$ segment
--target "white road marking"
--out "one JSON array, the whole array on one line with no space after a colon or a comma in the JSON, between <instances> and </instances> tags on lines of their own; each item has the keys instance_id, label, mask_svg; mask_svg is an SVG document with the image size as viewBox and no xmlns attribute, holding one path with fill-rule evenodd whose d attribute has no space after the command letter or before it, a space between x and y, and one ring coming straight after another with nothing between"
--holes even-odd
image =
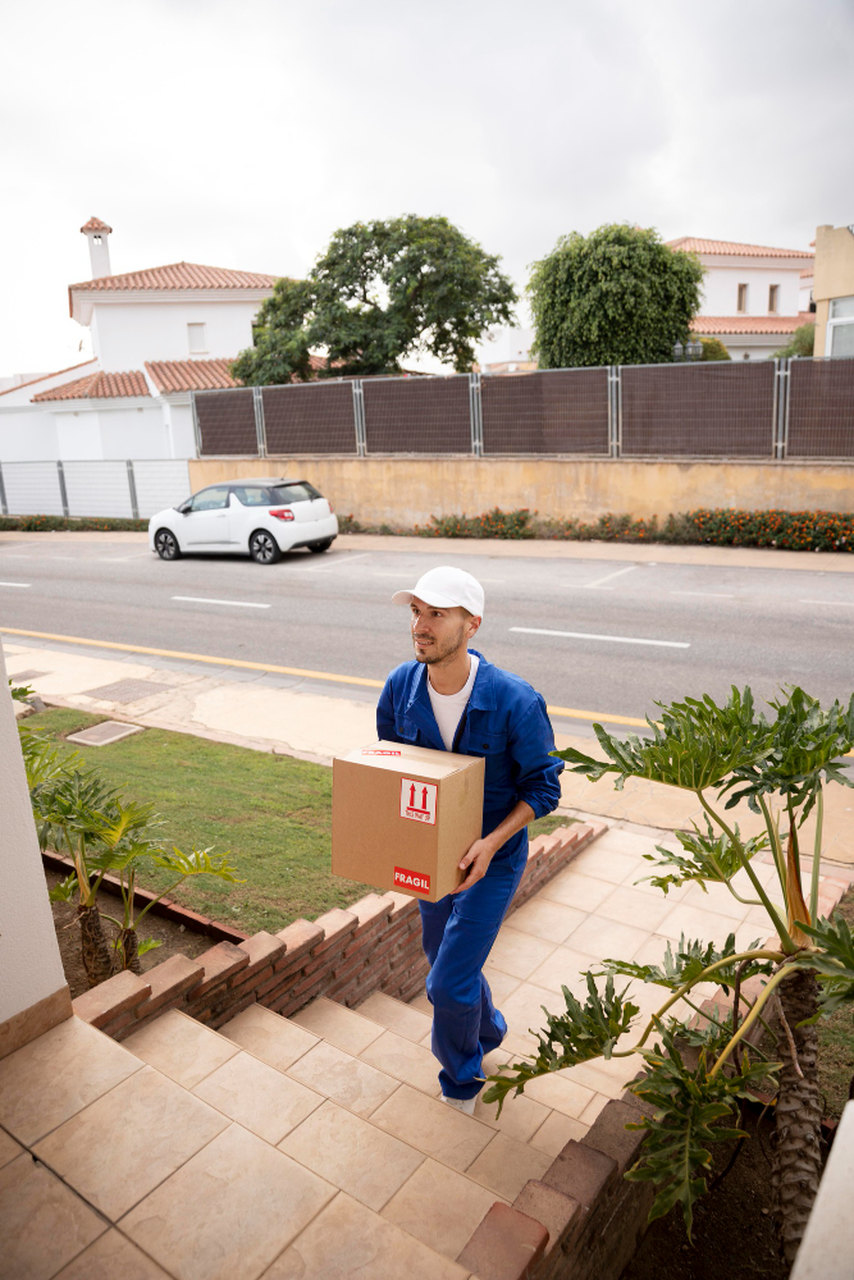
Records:
<instances>
[{"instance_id":1,"label":"white road marking","mask_svg":"<svg viewBox=\"0 0 854 1280\"><path fill-rule=\"evenodd\" d=\"M618 577L636 570L637 566L633 565L611 573L593 582L589 583L583 584L586 589L598 589L604 587L605 584Z\"/></svg>"},{"instance_id":2,"label":"white road marking","mask_svg":"<svg viewBox=\"0 0 854 1280\"><path fill-rule=\"evenodd\" d=\"M689 642L680 642L641 638L627 637L590 633L581 633L537 628L513 627L509 631L522 633L610 642L686 649L691 647Z\"/></svg>"},{"instance_id":3,"label":"white road marking","mask_svg":"<svg viewBox=\"0 0 854 1280\"><path fill-rule=\"evenodd\" d=\"M5 587L26 589L31 587L32 583L10 582L0 582L0 587Z\"/></svg>"},{"instance_id":4,"label":"white road marking","mask_svg":"<svg viewBox=\"0 0 854 1280\"><path fill-rule=\"evenodd\" d=\"M854 607L854 601L843 601L807 599L802 599L797 602L809 605L824 605L832 607L840 606L847 607Z\"/></svg>"},{"instance_id":5,"label":"white road marking","mask_svg":"<svg viewBox=\"0 0 854 1280\"><path fill-rule=\"evenodd\" d=\"M268 609L272 606L267 603L243 602L228 600L209 598L192 597L180 595L171 597L172 600L179 601L247 608Z\"/></svg>"},{"instance_id":6,"label":"white road marking","mask_svg":"<svg viewBox=\"0 0 854 1280\"><path fill-rule=\"evenodd\" d=\"M686 596L706 598L734 598L734 593L722 593L694 591L671 591L669 594L676 596Z\"/></svg>"}]
</instances>

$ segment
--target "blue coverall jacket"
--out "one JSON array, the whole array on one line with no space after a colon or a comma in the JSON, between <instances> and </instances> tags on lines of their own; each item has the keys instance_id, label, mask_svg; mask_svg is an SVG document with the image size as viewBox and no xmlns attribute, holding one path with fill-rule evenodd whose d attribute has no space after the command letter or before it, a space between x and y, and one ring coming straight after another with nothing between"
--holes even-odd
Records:
<instances>
[{"instance_id":1,"label":"blue coverall jacket","mask_svg":"<svg viewBox=\"0 0 854 1280\"><path fill-rule=\"evenodd\" d=\"M426 989L434 1009L433 1052L443 1066L439 1076L443 1094L460 1098L474 1097L483 1085L482 1056L501 1042L507 1023L493 1004L489 987L481 971L527 864L527 828L521 829L497 851L484 878L468 889L434 904L420 902L423 945L431 966ZM493 830L522 799L539 818L553 810L560 800L559 776L564 763L550 754L554 749L553 734L542 697L523 679L491 664L478 653L479 663L473 687L454 739L453 751L485 758L483 836ZM396 668L388 678L377 705L377 729L379 738L440 750L445 748L430 704L426 665L412 660Z\"/></svg>"}]
</instances>

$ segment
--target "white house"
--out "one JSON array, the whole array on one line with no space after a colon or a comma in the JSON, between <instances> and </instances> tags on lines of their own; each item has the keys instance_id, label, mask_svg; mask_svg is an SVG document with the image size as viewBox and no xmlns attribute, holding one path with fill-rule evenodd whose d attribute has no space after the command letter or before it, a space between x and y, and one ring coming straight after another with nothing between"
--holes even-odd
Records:
<instances>
[{"instance_id":1,"label":"white house","mask_svg":"<svg viewBox=\"0 0 854 1280\"><path fill-rule=\"evenodd\" d=\"M786 249L732 242L682 237L668 242L670 249L695 253L705 269L700 314L693 319L692 330L700 336L717 338L724 344L733 360L765 359L787 344L796 328L814 318L810 311L812 276L814 254L808 250Z\"/></svg>"},{"instance_id":2,"label":"white house","mask_svg":"<svg viewBox=\"0 0 854 1280\"><path fill-rule=\"evenodd\" d=\"M0 459L7 508L11 511L33 509L16 503L10 489L26 478L13 464L100 461L183 462L167 474L186 477L186 460L196 455L189 391L235 386L228 367L239 352L252 344L252 323L262 301L271 295L277 277L184 262L115 275L111 273L109 239L113 228L93 217L80 230L88 239L92 279L68 286L70 315L91 332L94 358L80 365L38 377L0 392ZM166 503L153 495L139 502L139 514L153 502ZM59 495L54 508L38 505L47 514L61 514ZM185 491L185 477L177 496Z\"/></svg>"}]
</instances>

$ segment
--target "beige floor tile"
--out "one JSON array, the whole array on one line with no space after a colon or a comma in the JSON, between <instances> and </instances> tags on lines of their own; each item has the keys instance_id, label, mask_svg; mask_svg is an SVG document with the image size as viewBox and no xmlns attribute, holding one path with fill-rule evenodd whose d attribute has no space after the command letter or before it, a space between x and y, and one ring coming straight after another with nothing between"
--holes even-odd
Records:
<instances>
[{"instance_id":1,"label":"beige floor tile","mask_svg":"<svg viewBox=\"0 0 854 1280\"><path fill-rule=\"evenodd\" d=\"M541 1178L552 1161L549 1155L526 1144L518 1142L503 1133L497 1133L489 1144L466 1171L467 1175L508 1201L512 1201L528 1180Z\"/></svg>"},{"instance_id":2,"label":"beige floor tile","mask_svg":"<svg viewBox=\"0 0 854 1280\"><path fill-rule=\"evenodd\" d=\"M367 1117L400 1086L398 1080L348 1055L331 1045L321 1042L292 1065L287 1074L292 1078L319 1092L359 1115Z\"/></svg>"},{"instance_id":3,"label":"beige floor tile","mask_svg":"<svg viewBox=\"0 0 854 1280\"><path fill-rule=\"evenodd\" d=\"M4 1130L0 1129L0 1169L23 1152L23 1147L8 1134Z\"/></svg>"},{"instance_id":4,"label":"beige floor tile","mask_svg":"<svg viewBox=\"0 0 854 1280\"><path fill-rule=\"evenodd\" d=\"M529 1044L529 1033L536 1033L544 1026L546 1019L543 1010L543 1006L553 1013L559 1013L565 1010L565 1002L561 994L551 989L524 982L501 1004L502 1012L508 1024L509 1031L525 1038ZM510 1038L509 1034L501 1048L506 1047Z\"/></svg>"},{"instance_id":5,"label":"beige floor tile","mask_svg":"<svg viewBox=\"0 0 854 1280\"><path fill-rule=\"evenodd\" d=\"M507 1095L499 1117L497 1103L484 1103L482 1093L477 1100L475 1110L475 1117L496 1129L521 1142L528 1142L542 1125L549 1113L549 1108L522 1093L517 1096Z\"/></svg>"},{"instance_id":6,"label":"beige floor tile","mask_svg":"<svg viewBox=\"0 0 854 1280\"><path fill-rule=\"evenodd\" d=\"M419 1012L432 1019L432 1007L425 991L421 993L407 1003L407 1007L414 1011Z\"/></svg>"},{"instance_id":7,"label":"beige floor tile","mask_svg":"<svg viewBox=\"0 0 854 1280\"><path fill-rule=\"evenodd\" d=\"M573 862L571 870L613 884L619 884L632 877L644 874L644 868L649 865L642 860L642 854L654 852L654 841L631 836L627 833L611 831L600 837ZM637 853L622 848L630 841L640 841Z\"/></svg>"},{"instance_id":8,"label":"beige floor tile","mask_svg":"<svg viewBox=\"0 0 854 1280\"><path fill-rule=\"evenodd\" d=\"M220 1033L274 1068L283 1072L318 1043L318 1037L302 1027L257 1004L248 1008L222 1027Z\"/></svg>"},{"instance_id":9,"label":"beige floor tile","mask_svg":"<svg viewBox=\"0 0 854 1280\"><path fill-rule=\"evenodd\" d=\"M589 1130L611 1099L605 1095L596 1093L593 1096L582 1114L579 1118L581 1123Z\"/></svg>"},{"instance_id":10,"label":"beige floor tile","mask_svg":"<svg viewBox=\"0 0 854 1280\"><path fill-rule=\"evenodd\" d=\"M5 1280L46 1280L84 1249L106 1229L106 1224L96 1213L47 1169L33 1161L27 1152L0 1169L0 1236L2 1251L0 1270Z\"/></svg>"},{"instance_id":11,"label":"beige floor tile","mask_svg":"<svg viewBox=\"0 0 854 1280\"><path fill-rule=\"evenodd\" d=\"M513 928L506 924L501 930L489 956L490 969L497 969L521 980L528 979L533 971L546 959L553 949L554 944Z\"/></svg>"},{"instance_id":12,"label":"beige floor tile","mask_svg":"<svg viewBox=\"0 0 854 1280\"><path fill-rule=\"evenodd\" d=\"M361 1280L466 1280L467 1271L440 1255L398 1227L380 1217L342 1192L274 1263L264 1274L263 1280L336 1280L357 1276Z\"/></svg>"},{"instance_id":13,"label":"beige floor tile","mask_svg":"<svg viewBox=\"0 0 854 1280\"><path fill-rule=\"evenodd\" d=\"M392 1198L382 1212L382 1216L451 1259L455 1259L496 1200L495 1192L427 1158L407 1182Z\"/></svg>"},{"instance_id":14,"label":"beige floor tile","mask_svg":"<svg viewBox=\"0 0 854 1280\"><path fill-rule=\"evenodd\" d=\"M143 1253L117 1230L111 1227L56 1276L56 1280L119 1280L170 1280L169 1274Z\"/></svg>"},{"instance_id":15,"label":"beige floor tile","mask_svg":"<svg viewBox=\"0 0 854 1280\"><path fill-rule=\"evenodd\" d=\"M201 1023L177 1010L170 1010L123 1042L123 1046L135 1055L186 1088L191 1089L205 1077L239 1051L238 1046Z\"/></svg>"},{"instance_id":16,"label":"beige floor tile","mask_svg":"<svg viewBox=\"0 0 854 1280\"><path fill-rule=\"evenodd\" d=\"M525 1094L543 1105L574 1119L581 1119L594 1094L593 1090L572 1078L571 1071L551 1072L535 1078L525 1085Z\"/></svg>"},{"instance_id":17,"label":"beige floor tile","mask_svg":"<svg viewBox=\"0 0 854 1280\"><path fill-rule=\"evenodd\" d=\"M75 1115L34 1147L35 1154L107 1217L115 1221L227 1126L229 1120L145 1064L138 1073Z\"/></svg>"},{"instance_id":18,"label":"beige floor tile","mask_svg":"<svg viewBox=\"0 0 854 1280\"><path fill-rule=\"evenodd\" d=\"M690 884L681 904L701 910L707 910L741 920L745 918L750 909L750 904L740 901L733 895L725 884L711 882L705 884L705 890L697 883ZM751 888L742 882L742 888Z\"/></svg>"},{"instance_id":19,"label":"beige floor tile","mask_svg":"<svg viewBox=\"0 0 854 1280\"><path fill-rule=\"evenodd\" d=\"M357 1012L404 1037L418 1043L429 1031L432 1014L415 1007L412 1003L406 1004L382 993L378 992L368 997L358 1008Z\"/></svg>"},{"instance_id":20,"label":"beige floor tile","mask_svg":"<svg viewBox=\"0 0 854 1280\"><path fill-rule=\"evenodd\" d=\"M569 935L585 918L585 913L578 909L544 899L537 896L524 904L512 913L511 922L513 928L557 944L563 943Z\"/></svg>"},{"instance_id":21,"label":"beige floor tile","mask_svg":"<svg viewBox=\"0 0 854 1280\"><path fill-rule=\"evenodd\" d=\"M328 998L318 998L298 1013L291 1016L289 1020L348 1053L357 1056L370 1044L382 1034L382 1027L376 1022Z\"/></svg>"},{"instance_id":22,"label":"beige floor tile","mask_svg":"<svg viewBox=\"0 0 854 1280\"><path fill-rule=\"evenodd\" d=\"M465 1171L468 1166L495 1135L495 1130L452 1108L438 1099L429 1098L403 1083L394 1095L373 1113L371 1122L422 1152L459 1171Z\"/></svg>"},{"instance_id":23,"label":"beige floor tile","mask_svg":"<svg viewBox=\"0 0 854 1280\"><path fill-rule=\"evenodd\" d=\"M583 1063L571 1069L570 1074L575 1081L595 1093L611 1098L621 1097L630 1081L643 1066L643 1061L638 1054L626 1059L614 1059L606 1063L601 1058L593 1062Z\"/></svg>"},{"instance_id":24,"label":"beige floor tile","mask_svg":"<svg viewBox=\"0 0 854 1280\"><path fill-rule=\"evenodd\" d=\"M553 1159L560 1154L566 1144L571 1140L580 1141L588 1131L588 1126L580 1121L557 1111L548 1111L547 1117L540 1129L530 1139L529 1145L544 1152Z\"/></svg>"},{"instance_id":25,"label":"beige floor tile","mask_svg":"<svg viewBox=\"0 0 854 1280\"><path fill-rule=\"evenodd\" d=\"M255 1280L334 1196L334 1188L283 1153L234 1124L208 1144L129 1213L121 1222L121 1229L179 1280Z\"/></svg>"},{"instance_id":26,"label":"beige floor tile","mask_svg":"<svg viewBox=\"0 0 854 1280\"><path fill-rule=\"evenodd\" d=\"M613 958L630 960L647 939L649 935L649 930L605 918L598 914L590 917L570 935L567 945L574 950L600 958Z\"/></svg>"},{"instance_id":27,"label":"beige floor tile","mask_svg":"<svg viewBox=\"0 0 854 1280\"><path fill-rule=\"evenodd\" d=\"M660 923L656 932L664 936L677 940L683 932L688 939L700 939L706 942L723 943L730 932L735 932L742 923L742 918L723 914L680 903L673 907Z\"/></svg>"},{"instance_id":28,"label":"beige floor tile","mask_svg":"<svg viewBox=\"0 0 854 1280\"><path fill-rule=\"evenodd\" d=\"M142 1067L140 1060L102 1033L76 1017L71 1017L0 1062L0 1123L24 1145L30 1145Z\"/></svg>"},{"instance_id":29,"label":"beige floor tile","mask_svg":"<svg viewBox=\"0 0 854 1280\"><path fill-rule=\"evenodd\" d=\"M199 1083L194 1090L195 1095L247 1129L274 1145L316 1109L324 1101L319 1093L292 1079L244 1051L239 1053Z\"/></svg>"},{"instance_id":30,"label":"beige floor tile","mask_svg":"<svg viewBox=\"0 0 854 1280\"><path fill-rule=\"evenodd\" d=\"M615 888L611 894L602 902L597 910L597 916L653 932L673 907L662 892L655 898L641 892L636 888L623 885Z\"/></svg>"},{"instance_id":31,"label":"beige floor tile","mask_svg":"<svg viewBox=\"0 0 854 1280\"><path fill-rule=\"evenodd\" d=\"M385 1031L360 1054L360 1060L382 1071L398 1080L403 1081L429 1095L434 1096L440 1093L438 1077L440 1065L429 1049L404 1038L392 1031Z\"/></svg>"},{"instance_id":32,"label":"beige floor tile","mask_svg":"<svg viewBox=\"0 0 854 1280\"><path fill-rule=\"evenodd\" d=\"M558 902L586 913L595 912L599 905L613 890L612 883L575 870L572 866L556 876L541 889L538 896L545 900Z\"/></svg>"},{"instance_id":33,"label":"beige floor tile","mask_svg":"<svg viewBox=\"0 0 854 1280\"><path fill-rule=\"evenodd\" d=\"M425 1158L422 1153L331 1102L327 1101L279 1143L279 1149L373 1210L379 1211Z\"/></svg>"},{"instance_id":34,"label":"beige floor tile","mask_svg":"<svg viewBox=\"0 0 854 1280\"><path fill-rule=\"evenodd\" d=\"M531 984L550 990L559 994L565 984L577 998L585 999L587 991L587 972L598 963L590 953L586 954L571 945L555 947L545 961L534 970L530 977ZM561 999L556 1007L561 1009L565 1006Z\"/></svg>"},{"instance_id":35,"label":"beige floor tile","mask_svg":"<svg viewBox=\"0 0 854 1280\"><path fill-rule=\"evenodd\" d=\"M504 1002L518 989L521 980L493 966L488 960L483 969L483 973L489 985L494 1003L501 1009Z\"/></svg>"}]
</instances>

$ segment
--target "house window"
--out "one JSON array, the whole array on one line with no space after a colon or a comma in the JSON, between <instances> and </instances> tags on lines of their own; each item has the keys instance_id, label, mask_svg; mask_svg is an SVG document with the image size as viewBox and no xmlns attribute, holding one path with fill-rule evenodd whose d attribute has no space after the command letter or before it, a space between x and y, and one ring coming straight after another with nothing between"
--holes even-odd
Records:
<instances>
[{"instance_id":1,"label":"house window","mask_svg":"<svg viewBox=\"0 0 854 1280\"><path fill-rule=\"evenodd\" d=\"M854 296L842 298L831 299L829 311L825 354L832 357L854 358Z\"/></svg>"},{"instance_id":2,"label":"house window","mask_svg":"<svg viewBox=\"0 0 854 1280\"><path fill-rule=\"evenodd\" d=\"M770 314L776 314L778 310L778 304L779 286L776 284L771 284L769 288L768 310Z\"/></svg>"},{"instance_id":3,"label":"house window","mask_svg":"<svg viewBox=\"0 0 854 1280\"><path fill-rule=\"evenodd\" d=\"M748 285L745 283L738 284L737 305L737 309L738 313L747 313L748 291Z\"/></svg>"},{"instance_id":4,"label":"house window","mask_svg":"<svg viewBox=\"0 0 854 1280\"><path fill-rule=\"evenodd\" d=\"M199 354L207 352L206 329L205 323L188 323L187 327L188 335L188 349L190 354Z\"/></svg>"}]
</instances>

